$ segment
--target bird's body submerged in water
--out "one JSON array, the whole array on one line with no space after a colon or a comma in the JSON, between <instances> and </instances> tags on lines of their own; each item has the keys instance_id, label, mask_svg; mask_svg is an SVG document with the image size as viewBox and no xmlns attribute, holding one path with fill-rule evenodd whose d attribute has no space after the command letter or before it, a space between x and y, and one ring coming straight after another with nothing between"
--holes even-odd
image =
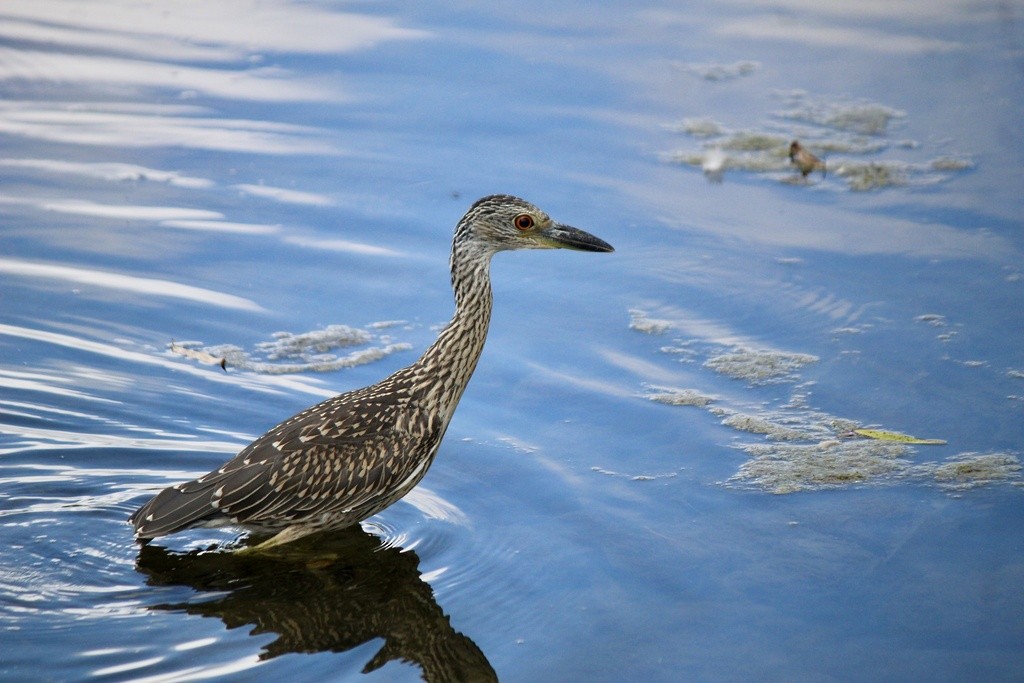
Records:
<instances>
[{"instance_id":1,"label":"bird's body submerged in water","mask_svg":"<svg viewBox=\"0 0 1024 683\"><path fill-rule=\"evenodd\" d=\"M452 244L451 269L456 308L453 318L419 360L374 385L341 394L301 412L267 432L218 469L199 478L164 489L129 517L140 542L193 527L241 526L260 533L276 534L270 543L282 543L321 530L348 526L374 515L404 496L421 480L433 460L456 407L479 359L488 332L492 303L489 270L490 257L498 251L527 248L562 248L599 252L614 251L610 245L588 233L555 222L528 202L506 195L494 195L477 201L457 224Z\"/></svg>"}]
</instances>

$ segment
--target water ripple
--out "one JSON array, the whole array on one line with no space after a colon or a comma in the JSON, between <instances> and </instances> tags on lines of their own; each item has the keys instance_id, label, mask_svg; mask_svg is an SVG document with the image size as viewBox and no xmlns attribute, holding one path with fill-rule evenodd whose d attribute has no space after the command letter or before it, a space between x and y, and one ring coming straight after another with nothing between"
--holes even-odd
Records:
<instances>
[{"instance_id":1,"label":"water ripple","mask_svg":"<svg viewBox=\"0 0 1024 683\"><path fill-rule=\"evenodd\" d=\"M136 148L176 146L202 150L270 154L337 154L340 150L328 139L326 131L307 126L249 119L230 119L196 115L209 112L203 108L185 105L132 105L88 102L58 103L35 101L0 101L0 133L52 142L116 148Z\"/></svg>"},{"instance_id":2,"label":"water ripple","mask_svg":"<svg viewBox=\"0 0 1024 683\"><path fill-rule=\"evenodd\" d=\"M57 264L33 262L0 257L0 273L28 277L60 280L149 296L176 298L223 308L262 312L263 308L251 300L233 295L166 280L126 275L112 272ZM14 334L20 330L4 324L0 330L4 334ZM119 209L130 209L133 207L111 207Z\"/></svg>"}]
</instances>

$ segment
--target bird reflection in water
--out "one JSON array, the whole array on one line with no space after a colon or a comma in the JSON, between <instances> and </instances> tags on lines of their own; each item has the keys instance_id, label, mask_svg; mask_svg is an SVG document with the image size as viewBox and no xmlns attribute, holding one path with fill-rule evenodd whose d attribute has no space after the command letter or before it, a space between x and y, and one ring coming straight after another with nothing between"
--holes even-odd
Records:
<instances>
[{"instance_id":1,"label":"bird reflection in water","mask_svg":"<svg viewBox=\"0 0 1024 683\"><path fill-rule=\"evenodd\" d=\"M271 551L254 553L193 550L184 554L154 545L141 547L136 566L150 585L187 585L199 591L214 591L224 594L212 600L153 605L149 608L220 618L229 629L252 624L251 634L276 633L278 638L266 646L259 658L268 659L287 653L343 652L380 637L385 643L363 669L366 674L395 659L419 666L426 681L497 681L497 675L479 647L468 637L455 631L418 570L419 558L413 551L384 545L379 538L356 526L342 530L316 534Z\"/></svg>"}]
</instances>

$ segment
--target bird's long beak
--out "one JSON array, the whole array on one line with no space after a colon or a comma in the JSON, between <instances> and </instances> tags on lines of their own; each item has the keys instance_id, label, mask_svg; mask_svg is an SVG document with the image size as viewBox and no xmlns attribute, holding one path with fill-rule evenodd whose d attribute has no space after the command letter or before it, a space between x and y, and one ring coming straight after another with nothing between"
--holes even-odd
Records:
<instances>
[{"instance_id":1,"label":"bird's long beak","mask_svg":"<svg viewBox=\"0 0 1024 683\"><path fill-rule=\"evenodd\" d=\"M545 246L553 248L561 248L584 251L597 252L614 252L614 247L599 238L584 231L564 224L553 223L547 228L535 234L537 240Z\"/></svg>"}]
</instances>

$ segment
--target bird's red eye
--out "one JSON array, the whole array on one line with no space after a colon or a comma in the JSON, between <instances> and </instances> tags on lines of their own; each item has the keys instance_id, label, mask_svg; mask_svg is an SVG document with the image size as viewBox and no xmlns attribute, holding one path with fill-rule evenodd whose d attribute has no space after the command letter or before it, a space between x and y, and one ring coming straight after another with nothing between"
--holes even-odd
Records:
<instances>
[{"instance_id":1,"label":"bird's red eye","mask_svg":"<svg viewBox=\"0 0 1024 683\"><path fill-rule=\"evenodd\" d=\"M521 214L514 219L514 224L516 228L522 231L528 230L534 226L534 221L533 217L527 214Z\"/></svg>"}]
</instances>

